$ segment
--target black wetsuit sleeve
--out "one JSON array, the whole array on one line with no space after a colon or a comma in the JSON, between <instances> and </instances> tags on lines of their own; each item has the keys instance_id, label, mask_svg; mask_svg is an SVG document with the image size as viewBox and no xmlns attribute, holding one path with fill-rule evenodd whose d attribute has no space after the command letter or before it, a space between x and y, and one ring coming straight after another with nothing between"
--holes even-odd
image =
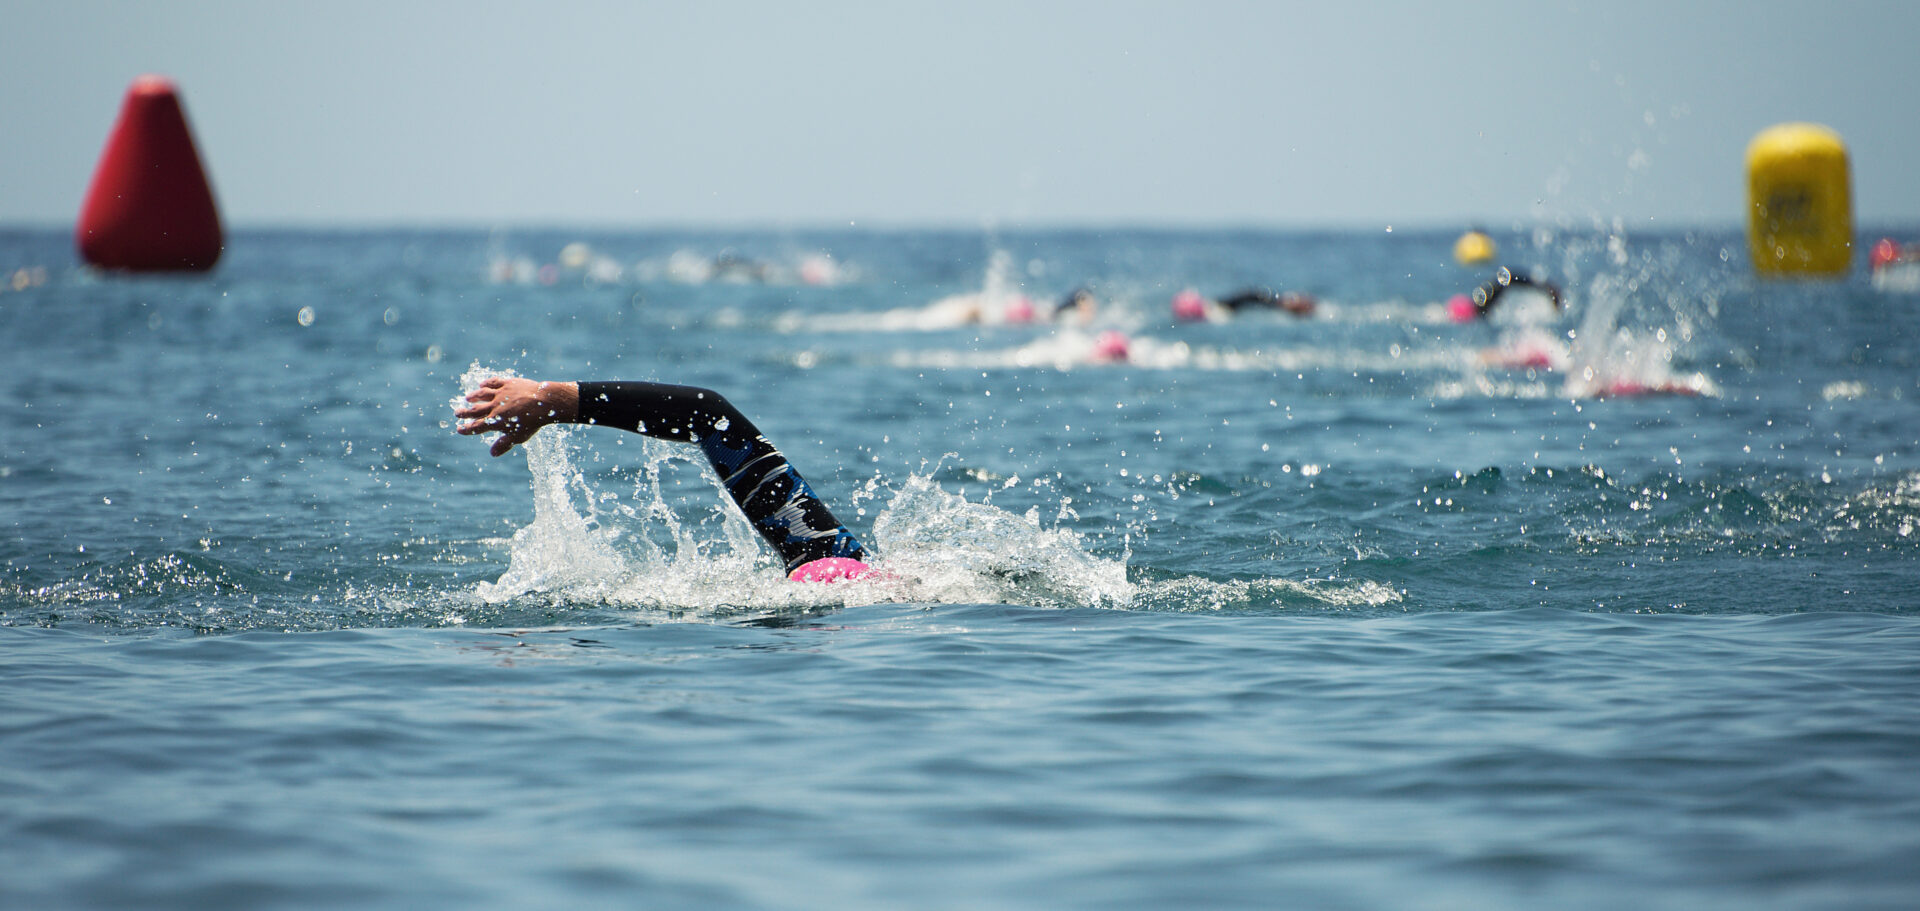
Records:
<instances>
[{"instance_id":1,"label":"black wetsuit sleeve","mask_svg":"<svg viewBox=\"0 0 1920 911\"><path fill-rule=\"evenodd\" d=\"M614 427L652 437L699 445L730 495L752 526L779 552L789 572L808 561L825 557L865 558L865 550L858 540L839 522L782 455L739 410L717 392L705 388L633 381L580 381L578 422Z\"/></svg>"},{"instance_id":2,"label":"black wetsuit sleeve","mask_svg":"<svg viewBox=\"0 0 1920 911\"><path fill-rule=\"evenodd\" d=\"M1271 292L1264 289L1248 288L1239 291L1218 301L1220 305L1236 313L1244 308L1252 306L1273 306L1275 298Z\"/></svg>"},{"instance_id":3,"label":"black wetsuit sleeve","mask_svg":"<svg viewBox=\"0 0 1920 911\"><path fill-rule=\"evenodd\" d=\"M1556 311L1562 306L1558 287L1550 283L1536 281L1525 273L1504 269L1496 278L1476 288L1472 296L1475 305L1481 315L1487 314L1510 289L1517 286L1535 288L1547 294Z\"/></svg>"},{"instance_id":4,"label":"black wetsuit sleeve","mask_svg":"<svg viewBox=\"0 0 1920 911\"><path fill-rule=\"evenodd\" d=\"M609 426L654 437L682 442L693 442L724 424L730 431L736 421L751 435L758 436L758 430L717 392L703 388L644 382L608 381L582 381L577 384L579 389L579 422Z\"/></svg>"}]
</instances>

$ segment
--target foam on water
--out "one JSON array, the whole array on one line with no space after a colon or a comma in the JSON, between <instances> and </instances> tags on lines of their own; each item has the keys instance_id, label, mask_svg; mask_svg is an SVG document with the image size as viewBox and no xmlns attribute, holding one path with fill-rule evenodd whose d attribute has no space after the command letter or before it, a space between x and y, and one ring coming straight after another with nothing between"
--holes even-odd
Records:
<instances>
[{"instance_id":1,"label":"foam on water","mask_svg":"<svg viewBox=\"0 0 1920 911\"><path fill-rule=\"evenodd\" d=\"M1021 516L944 491L927 476L914 474L898 487L874 522L874 539L883 559L881 565L904 581L906 599L948 602L1001 602L1045 606L1125 607L1132 604L1133 586L1127 581L1125 556L1113 561L1089 555L1080 536L1067 528L1044 528L1037 506Z\"/></svg>"},{"instance_id":2,"label":"foam on water","mask_svg":"<svg viewBox=\"0 0 1920 911\"><path fill-rule=\"evenodd\" d=\"M499 579L477 585L478 597L493 604L531 595L667 611L689 617L888 601L997 602L1058 606L1127 606L1132 600L1124 561L1091 556L1072 530L1042 527L1036 514L1020 516L943 491L928 476L910 475L891 493L880 480L870 481L864 496L889 498L873 523L874 575L857 581L824 585L789 581L736 510L708 466L683 459L656 440L645 442L646 460L628 473L637 479L630 496L600 490L575 464L583 444L565 428L548 428L526 446L535 504L535 519L506 542L510 566ZM711 481L704 506L673 496L665 472L695 470ZM704 510L705 522L685 519Z\"/></svg>"}]
</instances>

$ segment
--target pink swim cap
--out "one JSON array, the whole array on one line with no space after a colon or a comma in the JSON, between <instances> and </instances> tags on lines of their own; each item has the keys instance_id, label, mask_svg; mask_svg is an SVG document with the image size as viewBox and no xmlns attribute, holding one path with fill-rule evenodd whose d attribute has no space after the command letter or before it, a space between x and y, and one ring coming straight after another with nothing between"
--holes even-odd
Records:
<instances>
[{"instance_id":1,"label":"pink swim cap","mask_svg":"<svg viewBox=\"0 0 1920 911\"><path fill-rule=\"evenodd\" d=\"M1447 305L1447 312L1450 319L1458 323L1470 322L1479 314L1470 297L1464 294L1456 294L1449 299Z\"/></svg>"},{"instance_id":2,"label":"pink swim cap","mask_svg":"<svg viewBox=\"0 0 1920 911\"><path fill-rule=\"evenodd\" d=\"M1014 323L1025 323L1032 322L1035 317L1034 307L1030 299L1024 295L1019 295L1009 302L1005 310L1004 317L1007 322Z\"/></svg>"},{"instance_id":3,"label":"pink swim cap","mask_svg":"<svg viewBox=\"0 0 1920 911\"><path fill-rule=\"evenodd\" d=\"M1127 337L1117 330L1107 330L1097 337L1094 344L1094 355L1096 359L1106 361L1125 361L1129 354L1129 345Z\"/></svg>"},{"instance_id":4,"label":"pink swim cap","mask_svg":"<svg viewBox=\"0 0 1920 911\"><path fill-rule=\"evenodd\" d=\"M862 561L850 558L827 557L813 560L799 566L790 573L789 578L794 581L827 583L857 579L871 572L871 567Z\"/></svg>"},{"instance_id":5,"label":"pink swim cap","mask_svg":"<svg viewBox=\"0 0 1920 911\"><path fill-rule=\"evenodd\" d=\"M1518 351L1510 362L1512 366L1519 368L1548 369L1553 365L1552 357L1550 352L1537 346L1529 346Z\"/></svg>"},{"instance_id":6,"label":"pink swim cap","mask_svg":"<svg viewBox=\"0 0 1920 911\"><path fill-rule=\"evenodd\" d=\"M1877 270L1898 260L1901 252L1899 246L1890 238L1883 238L1871 247L1870 259L1871 267Z\"/></svg>"},{"instance_id":7,"label":"pink swim cap","mask_svg":"<svg viewBox=\"0 0 1920 911\"><path fill-rule=\"evenodd\" d=\"M1206 315L1204 300L1198 292L1192 289L1184 289L1172 298L1172 312L1177 319L1185 321L1200 321L1205 319Z\"/></svg>"}]
</instances>

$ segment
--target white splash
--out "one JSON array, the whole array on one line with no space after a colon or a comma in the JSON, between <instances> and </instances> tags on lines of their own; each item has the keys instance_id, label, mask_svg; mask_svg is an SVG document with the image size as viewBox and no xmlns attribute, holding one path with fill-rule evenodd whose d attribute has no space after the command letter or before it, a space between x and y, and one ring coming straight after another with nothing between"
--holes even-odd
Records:
<instances>
[{"instance_id":1,"label":"white splash","mask_svg":"<svg viewBox=\"0 0 1920 911\"><path fill-rule=\"evenodd\" d=\"M1561 394L1570 399L1645 394L1718 395L1718 388L1705 374L1676 372L1672 365L1676 352L1674 343L1690 337L1692 327L1681 319L1671 331L1665 327L1639 332L1619 325L1619 314L1627 295L1636 287L1638 279L1622 279L1604 274L1594 280L1589 297L1591 304L1567 353L1566 378Z\"/></svg>"},{"instance_id":2,"label":"white splash","mask_svg":"<svg viewBox=\"0 0 1920 911\"><path fill-rule=\"evenodd\" d=\"M999 602L1051 606L1127 607L1132 603L1133 587L1127 580L1125 559L1106 560L1087 553L1080 535L1066 528L1043 528L1036 508L1021 516L947 492L926 476L910 475L875 522L873 534L877 549L885 556L885 568L903 583L910 599L946 602Z\"/></svg>"},{"instance_id":3,"label":"white splash","mask_svg":"<svg viewBox=\"0 0 1920 911\"><path fill-rule=\"evenodd\" d=\"M877 516L871 537L876 574L856 582L827 585L791 582L729 498L708 464L683 445L621 434L590 442L591 430L549 426L522 446L531 477L534 517L507 542L509 568L495 581L478 583L475 593L483 602L499 603L530 596L652 609L699 617L750 611L893 601L996 602L1046 606L1126 606L1132 598L1124 561L1094 557L1071 530L1042 528L1033 512L1024 517L944 492L928 477L910 475ZM601 461L600 443L630 450L637 441L641 458L621 453L622 468L610 476L579 467ZM461 379L469 391L487 377L509 374L475 365ZM854 499L884 497L884 486L876 479Z\"/></svg>"}]
</instances>

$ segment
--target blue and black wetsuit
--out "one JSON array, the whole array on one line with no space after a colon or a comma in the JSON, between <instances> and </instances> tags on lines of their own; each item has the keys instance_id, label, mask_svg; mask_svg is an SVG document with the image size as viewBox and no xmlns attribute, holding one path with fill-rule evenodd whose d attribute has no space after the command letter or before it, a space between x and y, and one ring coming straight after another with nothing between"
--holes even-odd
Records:
<instances>
[{"instance_id":1,"label":"blue and black wetsuit","mask_svg":"<svg viewBox=\"0 0 1920 911\"><path fill-rule=\"evenodd\" d=\"M865 559L865 547L832 514L785 458L742 413L718 393L705 388L633 381L579 382L579 422L614 427L661 439L698 444L750 524L778 551L788 572L812 560L828 557Z\"/></svg>"}]
</instances>

